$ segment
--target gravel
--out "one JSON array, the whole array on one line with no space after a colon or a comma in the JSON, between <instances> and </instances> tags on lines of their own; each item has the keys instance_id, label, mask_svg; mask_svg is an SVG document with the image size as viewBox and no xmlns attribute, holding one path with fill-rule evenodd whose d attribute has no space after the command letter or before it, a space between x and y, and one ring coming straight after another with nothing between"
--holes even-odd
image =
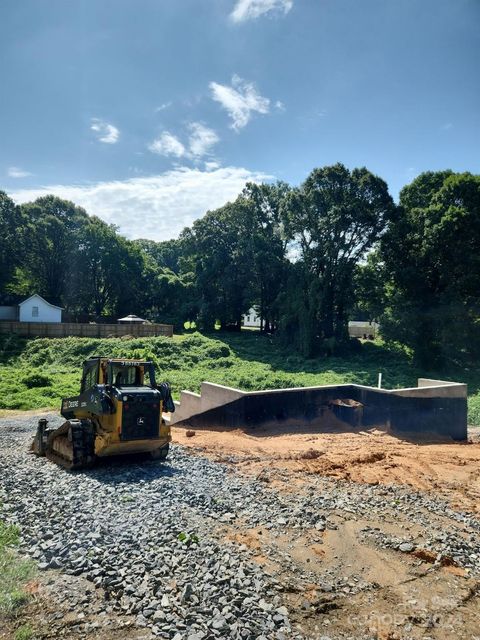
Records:
<instances>
[{"instance_id":1,"label":"gravel","mask_svg":"<svg viewBox=\"0 0 480 640\"><path fill-rule=\"evenodd\" d=\"M265 483L236 473L228 464L215 463L174 445L166 462L109 462L85 472L69 473L44 459L37 458L26 452L38 417L3 419L0 428L0 496L4 518L21 526L21 551L35 560L41 570L60 570L62 575L87 579L93 593L102 589L105 597L94 601L99 624L111 624L111 613L148 632L147 637L199 640L206 638L301 638L283 596L284 590L301 591L302 583L315 582L328 598L331 593L347 596L376 587L359 578L339 576L330 568L322 576L297 567L288 554L273 545L265 553L286 572L290 571L289 585L251 560L253 551L245 545L230 542L219 534L228 526L232 532L261 527L274 538L288 532L293 541L307 532L321 545L323 531L337 529L336 516L348 520L371 516L394 523L398 517L422 528L421 536L392 537L378 528L365 527L361 533L369 543L407 555L419 548L434 552L439 560L448 556L472 575L480 575L479 521L469 514L452 511L443 501L398 486L372 486L316 477L310 478L301 491L287 494L278 492ZM92 600L87 589L83 602L77 593L70 603L71 611L92 613ZM78 620L79 631L89 632L92 623ZM63 419L49 414L50 425L57 426Z\"/></svg>"}]
</instances>

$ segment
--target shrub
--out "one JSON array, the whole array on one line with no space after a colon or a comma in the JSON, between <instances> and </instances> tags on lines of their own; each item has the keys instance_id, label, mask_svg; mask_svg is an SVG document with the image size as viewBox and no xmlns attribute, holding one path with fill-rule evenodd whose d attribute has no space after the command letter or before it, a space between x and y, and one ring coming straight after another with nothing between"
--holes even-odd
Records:
<instances>
[{"instance_id":1,"label":"shrub","mask_svg":"<svg viewBox=\"0 0 480 640\"><path fill-rule=\"evenodd\" d=\"M53 382L52 378L48 375L38 372L34 372L28 374L21 379L21 381L27 388L46 387L51 386Z\"/></svg>"}]
</instances>

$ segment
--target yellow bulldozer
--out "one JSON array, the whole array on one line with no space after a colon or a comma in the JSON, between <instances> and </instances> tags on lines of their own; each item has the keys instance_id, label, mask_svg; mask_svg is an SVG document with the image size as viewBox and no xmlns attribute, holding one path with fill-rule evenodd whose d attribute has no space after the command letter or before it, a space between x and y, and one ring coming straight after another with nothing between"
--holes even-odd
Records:
<instances>
[{"instance_id":1,"label":"yellow bulldozer","mask_svg":"<svg viewBox=\"0 0 480 640\"><path fill-rule=\"evenodd\" d=\"M84 361L80 395L62 399L61 414L67 421L59 428L49 429L47 419L40 419L31 449L37 456L44 456L70 470L92 467L97 459L116 455L145 453L156 459L166 459L171 439L170 428L162 416L163 412L173 412L175 408L168 383L156 384L153 361L145 360L118 359L94 356Z\"/></svg>"}]
</instances>

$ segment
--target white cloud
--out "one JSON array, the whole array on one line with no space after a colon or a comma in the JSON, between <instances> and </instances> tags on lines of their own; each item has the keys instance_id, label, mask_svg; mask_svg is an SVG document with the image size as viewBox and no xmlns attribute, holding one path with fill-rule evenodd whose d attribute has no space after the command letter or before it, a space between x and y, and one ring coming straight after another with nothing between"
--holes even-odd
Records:
<instances>
[{"instance_id":1,"label":"white cloud","mask_svg":"<svg viewBox=\"0 0 480 640\"><path fill-rule=\"evenodd\" d=\"M451 122L446 122L441 126L441 130L442 130L446 131L451 129L453 127L453 123Z\"/></svg>"},{"instance_id":2,"label":"white cloud","mask_svg":"<svg viewBox=\"0 0 480 640\"><path fill-rule=\"evenodd\" d=\"M181 167L156 176L82 185L54 185L31 189L19 190L10 194L15 201L20 203L30 201L50 193L72 201L86 209L89 214L98 216L107 222L118 225L121 233L131 238L150 238L157 241L169 239L178 235L185 226L190 226L194 220L204 215L206 211L218 208L239 194L247 181L256 182L270 179L272 176L236 167L226 167L203 171L197 168Z\"/></svg>"},{"instance_id":3,"label":"white cloud","mask_svg":"<svg viewBox=\"0 0 480 640\"><path fill-rule=\"evenodd\" d=\"M185 155L186 151L185 146L172 134L167 131L165 131L147 147L150 151L159 155L172 156L179 158Z\"/></svg>"},{"instance_id":4,"label":"white cloud","mask_svg":"<svg viewBox=\"0 0 480 640\"><path fill-rule=\"evenodd\" d=\"M159 112L163 111L168 108L172 105L172 102L170 100L169 102L163 103L159 106L155 108L155 112Z\"/></svg>"},{"instance_id":5,"label":"white cloud","mask_svg":"<svg viewBox=\"0 0 480 640\"><path fill-rule=\"evenodd\" d=\"M285 15L290 11L293 5L293 0L237 0L236 4L230 16L233 21L237 23L243 22L250 19L255 19L270 12L281 13Z\"/></svg>"},{"instance_id":6,"label":"white cloud","mask_svg":"<svg viewBox=\"0 0 480 640\"><path fill-rule=\"evenodd\" d=\"M222 85L212 81L209 86L212 92L212 99L220 103L223 108L227 111L232 120L231 128L237 131L245 126L249 122L252 112L257 112L263 114L269 113L270 100L260 95L257 91L254 85L243 80L235 74L232 78L232 86Z\"/></svg>"},{"instance_id":7,"label":"white cloud","mask_svg":"<svg viewBox=\"0 0 480 640\"><path fill-rule=\"evenodd\" d=\"M22 178L27 177L33 175L33 174L18 167L12 166L10 167L9 167L7 171L7 175L12 178Z\"/></svg>"},{"instance_id":8,"label":"white cloud","mask_svg":"<svg viewBox=\"0 0 480 640\"><path fill-rule=\"evenodd\" d=\"M279 100L278 99L275 103L275 107L280 111L282 111L282 112L286 110L285 106L283 102Z\"/></svg>"},{"instance_id":9,"label":"white cloud","mask_svg":"<svg viewBox=\"0 0 480 640\"><path fill-rule=\"evenodd\" d=\"M204 164L205 170L208 171L212 171L217 169L220 168L221 165L216 161L206 161Z\"/></svg>"},{"instance_id":10,"label":"white cloud","mask_svg":"<svg viewBox=\"0 0 480 640\"><path fill-rule=\"evenodd\" d=\"M91 127L89 128L97 134L97 140L103 143L110 144L114 144L118 141L120 132L115 126L99 119L93 118L91 122Z\"/></svg>"},{"instance_id":11,"label":"white cloud","mask_svg":"<svg viewBox=\"0 0 480 640\"><path fill-rule=\"evenodd\" d=\"M217 143L220 139L216 132L199 122L193 122L188 125L189 131L188 146L181 142L179 138L167 131L164 132L147 147L150 151L159 155L190 158L195 160L210 153L211 147Z\"/></svg>"},{"instance_id":12,"label":"white cloud","mask_svg":"<svg viewBox=\"0 0 480 640\"><path fill-rule=\"evenodd\" d=\"M198 122L194 122L189 125L190 132L189 145L190 154L195 157L200 157L208 154L212 146L219 142L219 137L214 130L211 129Z\"/></svg>"}]
</instances>

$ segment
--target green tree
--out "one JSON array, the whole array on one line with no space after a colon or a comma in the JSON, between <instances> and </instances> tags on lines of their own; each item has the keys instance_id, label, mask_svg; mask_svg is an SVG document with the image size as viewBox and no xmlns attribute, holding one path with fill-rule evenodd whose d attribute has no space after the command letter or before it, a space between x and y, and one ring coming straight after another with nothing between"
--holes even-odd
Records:
<instances>
[{"instance_id":1,"label":"green tree","mask_svg":"<svg viewBox=\"0 0 480 640\"><path fill-rule=\"evenodd\" d=\"M437 367L454 362L476 361L480 354L480 291L478 287L480 276L480 177L469 173L455 174L450 171L423 173L401 191L399 212L382 241L382 254L389 278L387 289L387 308L381 320L383 335L388 339L398 341L412 348L418 361L424 366Z\"/></svg>"},{"instance_id":2,"label":"green tree","mask_svg":"<svg viewBox=\"0 0 480 640\"><path fill-rule=\"evenodd\" d=\"M125 279L124 268L124 246L115 226L107 224L93 215L82 227L77 234L78 246L74 257L71 281L67 298L70 309L75 309L77 313L98 319L103 315L115 315L118 300Z\"/></svg>"},{"instance_id":3,"label":"green tree","mask_svg":"<svg viewBox=\"0 0 480 640\"><path fill-rule=\"evenodd\" d=\"M20 209L15 204L13 200L4 192L0 190L0 296L5 299L7 292L7 286L12 283L16 268L21 264L23 255L22 233L23 221Z\"/></svg>"},{"instance_id":4,"label":"green tree","mask_svg":"<svg viewBox=\"0 0 480 640\"><path fill-rule=\"evenodd\" d=\"M158 242L147 239L134 240L134 244L138 246L146 254L151 257L155 264L160 268L166 268L177 274L180 272L180 260L183 254L183 250L181 240L175 239Z\"/></svg>"},{"instance_id":5,"label":"green tree","mask_svg":"<svg viewBox=\"0 0 480 640\"><path fill-rule=\"evenodd\" d=\"M243 313L247 310L254 296L252 289L252 248L249 239L248 208L241 198L233 203L229 203L217 210L209 212L201 219L194 222L191 229L185 229L180 236L186 251L186 258L183 262L183 268L195 274L196 289L198 297L198 317L199 325L211 330L218 320L222 328L240 330Z\"/></svg>"},{"instance_id":6,"label":"green tree","mask_svg":"<svg viewBox=\"0 0 480 640\"><path fill-rule=\"evenodd\" d=\"M367 255L366 259L357 265L354 276L354 282L355 304L353 312L354 317L359 320L377 321L383 314L387 305L387 289L388 277L385 264L380 252L377 248Z\"/></svg>"},{"instance_id":7,"label":"green tree","mask_svg":"<svg viewBox=\"0 0 480 640\"><path fill-rule=\"evenodd\" d=\"M23 227L24 247L24 258L22 270L22 278L26 282L31 293L38 293L54 304L62 304L70 279L71 271L79 245L80 232L83 226L88 223L88 215L83 209L70 202L51 195L47 195L31 203L24 204L21 208L27 224Z\"/></svg>"},{"instance_id":8,"label":"green tree","mask_svg":"<svg viewBox=\"0 0 480 640\"><path fill-rule=\"evenodd\" d=\"M298 312L296 322L298 327L299 345L305 355L313 354L322 344L332 345L348 340L348 313L354 302L353 281L356 265L380 237L394 209L394 205L385 182L364 168L349 171L342 163L332 166L313 170L301 187L286 197L283 212L286 233L293 241L292 250L299 265L294 272L303 271L303 276L298 278L297 290Z\"/></svg>"},{"instance_id":9,"label":"green tree","mask_svg":"<svg viewBox=\"0 0 480 640\"><path fill-rule=\"evenodd\" d=\"M250 245L247 254L251 256L250 266L252 278L252 301L258 308L261 319L261 330L267 332L273 331L278 326L278 299L283 286L286 273L286 240L281 219L281 206L286 196L290 191L290 187L285 183L279 182L275 184L262 184L248 183L238 200L244 205L245 219L245 242Z\"/></svg>"}]
</instances>

